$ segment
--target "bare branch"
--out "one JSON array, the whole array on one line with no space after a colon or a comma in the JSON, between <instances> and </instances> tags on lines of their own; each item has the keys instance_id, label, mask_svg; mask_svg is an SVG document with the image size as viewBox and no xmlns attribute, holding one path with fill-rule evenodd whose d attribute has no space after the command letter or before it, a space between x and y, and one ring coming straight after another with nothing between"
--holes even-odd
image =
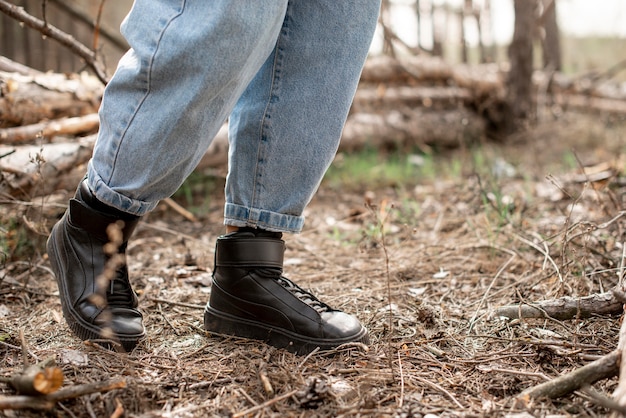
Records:
<instances>
[{"instance_id":1,"label":"bare branch","mask_svg":"<svg viewBox=\"0 0 626 418\"><path fill-rule=\"evenodd\" d=\"M29 14L21 7L16 6L5 0L0 0L0 11L34 29L46 36L58 42L72 51L82 58L85 62L87 66L91 68L102 83L107 84L108 79L105 71L101 64L96 59L96 54L91 50L81 43L77 41L74 37L49 24L45 21L37 18Z\"/></svg>"},{"instance_id":2,"label":"bare branch","mask_svg":"<svg viewBox=\"0 0 626 418\"><path fill-rule=\"evenodd\" d=\"M543 318L548 317L560 320L566 320L578 318L587 318L593 315L614 315L622 312L622 302L616 297L615 292L608 292L577 298L566 296L558 299L542 301L531 304L510 305L499 307L495 310L495 315L499 317L506 317L511 319L526 318Z\"/></svg>"},{"instance_id":3,"label":"bare branch","mask_svg":"<svg viewBox=\"0 0 626 418\"><path fill-rule=\"evenodd\" d=\"M549 381L527 389L517 396L518 400L526 403L531 399L545 397L553 399L563 396L593 383L597 381L615 376L619 373L619 366L621 355L620 350L615 350L599 359L571 372Z\"/></svg>"}]
</instances>

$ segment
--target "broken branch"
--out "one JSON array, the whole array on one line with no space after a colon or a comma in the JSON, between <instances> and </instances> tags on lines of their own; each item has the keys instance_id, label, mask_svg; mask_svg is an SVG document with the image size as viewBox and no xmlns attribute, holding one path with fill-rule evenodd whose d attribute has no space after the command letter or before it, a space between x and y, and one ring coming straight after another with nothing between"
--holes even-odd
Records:
<instances>
[{"instance_id":1,"label":"broken branch","mask_svg":"<svg viewBox=\"0 0 626 418\"><path fill-rule=\"evenodd\" d=\"M111 380L101 382L96 382L73 386L62 389L46 396L0 396L0 410L9 409L26 409L47 410L52 409L57 402L80 397L89 394L102 392L106 392L117 389L122 389L126 387L126 381L123 379Z\"/></svg>"},{"instance_id":2,"label":"broken branch","mask_svg":"<svg viewBox=\"0 0 626 418\"><path fill-rule=\"evenodd\" d=\"M101 65L96 59L95 53L78 41L72 36L51 25L44 21L33 16L28 13L21 7L16 6L4 0L0 0L0 11L34 29L46 36L56 41L69 49L83 59L87 65L91 68L103 84L107 84L108 79L105 71Z\"/></svg>"},{"instance_id":3,"label":"broken branch","mask_svg":"<svg viewBox=\"0 0 626 418\"><path fill-rule=\"evenodd\" d=\"M518 395L517 399L525 403L529 400L539 398L545 397L553 399L563 396L602 379L610 378L618 374L621 355L620 350L615 350L601 358L571 372L525 390Z\"/></svg>"},{"instance_id":4,"label":"broken branch","mask_svg":"<svg viewBox=\"0 0 626 418\"><path fill-rule=\"evenodd\" d=\"M613 292L605 292L600 294L595 294L580 298L568 297L564 297L557 299L538 302L531 304L520 304L503 306L496 309L495 316L504 317L511 319L528 318L543 318L548 317L560 320L565 320L577 318L587 318L594 314L603 315L614 315L622 312L622 302L618 300Z\"/></svg>"}]
</instances>

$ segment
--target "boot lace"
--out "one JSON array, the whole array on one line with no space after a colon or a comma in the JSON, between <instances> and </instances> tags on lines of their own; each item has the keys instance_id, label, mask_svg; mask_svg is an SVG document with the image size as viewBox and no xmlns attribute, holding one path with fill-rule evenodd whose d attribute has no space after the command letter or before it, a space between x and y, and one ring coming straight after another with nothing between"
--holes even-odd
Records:
<instances>
[{"instance_id":1,"label":"boot lace","mask_svg":"<svg viewBox=\"0 0 626 418\"><path fill-rule=\"evenodd\" d=\"M115 279L110 281L109 287L106 294L107 298L107 302L110 307L127 308L134 308L134 294L128 278L128 274L125 266L117 270Z\"/></svg>"},{"instance_id":2,"label":"boot lace","mask_svg":"<svg viewBox=\"0 0 626 418\"><path fill-rule=\"evenodd\" d=\"M274 280L300 300L316 310L318 313L329 312L333 310L332 308L320 300L310 292L305 290L287 278L281 275L280 269L260 269L256 272Z\"/></svg>"}]
</instances>

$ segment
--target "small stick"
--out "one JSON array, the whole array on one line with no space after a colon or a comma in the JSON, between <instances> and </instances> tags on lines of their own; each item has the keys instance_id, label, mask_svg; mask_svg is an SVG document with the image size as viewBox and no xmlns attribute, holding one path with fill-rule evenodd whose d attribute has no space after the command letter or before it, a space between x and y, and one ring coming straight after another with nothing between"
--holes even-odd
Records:
<instances>
[{"instance_id":1,"label":"small stick","mask_svg":"<svg viewBox=\"0 0 626 418\"><path fill-rule=\"evenodd\" d=\"M9 382L14 389L19 393L23 395L48 395L60 389L63 383L64 377L62 370L55 366L54 358L49 358L39 363L28 366L20 373L12 377Z\"/></svg>"},{"instance_id":2,"label":"small stick","mask_svg":"<svg viewBox=\"0 0 626 418\"><path fill-rule=\"evenodd\" d=\"M401 409L403 405L404 393L405 386L404 383L404 377L402 363L400 352L401 351L397 351L398 362L399 366L400 382L400 395L398 405L398 409Z\"/></svg>"},{"instance_id":3,"label":"small stick","mask_svg":"<svg viewBox=\"0 0 626 418\"><path fill-rule=\"evenodd\" d=\"M9 409L25 409L48 410L52 409L57 402L78 397L92 393L105 392L117 389L121 389L126 387L126 380L122 379L97 382L73 386L62 389L46 396L0 396L0 410Z\"/></svg>"},{"instance_id":4,"label":"small stick","mask_svg":"<svg viewBox=\"0 0 626 418\"><path fill-rule=\"evenodd\" d=\"M610 315L622 312L622 301L621 303L612 291L591 295L579 298L575 298L567 296L562 298L538 302L531 304L509 305L496 308L495 315L499 317L506 317L510 319L527 318L543 318L548 317L560 320L564 320L578 318L586 318L596 314Z\"/></svg>"},{"instance_id":5,"label":"small stick","mask_svg":"<svg viewBox=\"0 0 626 418\"><path fill-rule=\"evenodd\" d=\"M321 349L318 347L317 347L313 350L298 364L297 369L301 369L306 362L315 354Z\"/></svg>"},{"instance_id":6,"label":"small stick","mask_svg":"<svg viewBox=\"0 0 626 418\"><path fill-rule=\"evenodd\" d=\"M283 400L292 396L298 392L298 390L293 390L282 395L276 397L256 406L252 407L248 409L232 415L232 418L240 418L265 408Z\"/></svg>"},{"instance_id":7,"label":"small stick","mask_svg":"<svg viewBox=\"0 0 626 418\"><path fill-rule=\"evenodd\" d=\"M622 407L626 406L626 361L620 361L618 367L619 379L618 384L613 393L614 400ZM622 317L622 325L621 323L618 339L618 344L617 351L623 356L626 352L626 321L625 322ZM618 290L624 291L624 284L621 276L624 266L624 256L623 256L620 263L620 289Z\"/></svg>"},{"instance_id":8,"label":"small stick","mask_svg":"<svg viewBox=\"0 0 626 418\"><path fill-rule=\"evenodd\" d=\"M263 362L259 368L258 375L263 387L265 392L269 397L274 396L275 392L270 380L266 372L266 366Z\"/></svg>"},{"instance_id":9,"label":"small stick","mask_svg":"<svg viewBox=\"0 0 626 418\"><path fill-rule=\"evenodd\" d=\"M429 380L422 378L418 376L415 376L416 379L425 384L432 387L433 388L442 392L443 393L455 403L461 410L465 410L466 408L448 391L435 383L429 381Z\"/></svg>"},{"instance_id":10,"label":"small stick","mask_svg":"<svg viewBox=\"0 0 626 418\"><path fill-rule=\"evenodd\" d=\"M615 350L601 358L571 372L551 380L529 388L521 392L516 398L524 402L530 399L545 397L553 399L563 396L595 382L599 380L616 376L619 372L619 366L621 355L620 350Z\"/></svg>"},{"instance_id":11,"label":"small stick","mask_svg":"<svg viewBox=\"0 0 626 418\"><path fill-rule=\"evenodd\" d=\"M192 222L197 222L198 220L193 213L192 213L177 203L171 198L167 198L163 200L163 203L167 204L168 206L176 212L181 215L186 219Z\"/></svg>"}]
</instances>

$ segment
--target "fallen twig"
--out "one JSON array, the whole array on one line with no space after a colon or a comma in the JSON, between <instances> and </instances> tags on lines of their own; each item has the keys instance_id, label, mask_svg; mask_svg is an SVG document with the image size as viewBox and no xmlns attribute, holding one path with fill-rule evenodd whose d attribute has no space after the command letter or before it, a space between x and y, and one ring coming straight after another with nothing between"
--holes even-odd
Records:
<instances>
[{"instance_id":1,"label":"fallen twig","mask_svg":"<svg viewBox=\"0 0 626 418\"><path fill-rule=\"evenodd\" d=\"M167 198L163 200L164 203L176 212L182 216L186 219L192 222L197 222L198 220L196 216L192 213L177 203L171 198Z\"/></svg>"},{"instance_id":2,"label":"fallen twig","mask_svg":"<svg viewBox=\"0 0 626 418\"><path fill-rule=\"evenodd\" d=\"M626 362L622 361L619 365L619 381L617 386L613 393L613 398L619 406L624 407L626 406ZM620 328L617 351L623 356L626 352L626 322L622 318L622 323ZM620 274L619 279L620 277L619 290L623 293L626 289L623 280L623 271L626 265L626 250L623 250L619 268ZM626 307L622 308L626 310Z\"/></svg>"},{"instance_id":3,"label":"fallen twig","mask_svg":"<svg viewBox=\"0 0 626 418\"><path fill-rule=\"evenodd\" d=\"M577 318L587 318L595 314L602 315L614 315L622 312L622 303L612 291L601 293L579 298L568 297L538 302L531 304L519 304L503 306L496 309L495 315L499 317L505 317L510 319L527 318L543 318L548 317L559 320L565 320Z\"/></svg>"},{"instance_id":4,"label":"fallen twig","mask_svg":"<svg viewBox=\"0 0 626 418\"><path fill-rule=\"evenodd\" d=\"M543 255L548 262L552 265L558 277L560 282L563 283L563 279L562 275L558 266L549 253L547 249L543 249L538 245L518 234L514 233L512 236L522 242L528 245L536 250Z\"/></svg>"},{"instance_id":5,"label":"fallen twig","mask_svg":"<svg viewBox=\"0 0 626 418\"><path fill-rule=\"evenodd\" d=\"M299 391L296 389L271 399L261 404L255 406L243 411L233 414L231 418L240 418L253 413L257 411L261 410L276 403L280 401L288 398L292 396Z\"/></svg>"},{"instance_id":6,"label":"fallen twig","mask_svg":"<svg viewBox=\"0 0 626 418\"><path fill-rule=\"evenodd\" d=\"M39 396L44 395L48 395L58 390L62 386L64 378L62 370L55 365L54 358L49 358L39 363L25 367L23 371L7 379L10 384L19 394L26 395L34 395Z\"/></svg>"},{"instance_id":7,"label":"fallen twig","mask_svg":"<svg viewBox=\"0 0 626 418\"><path fill-rule=\"evenodd\" d=\"M544 397L553 399L563 396L600 380L613 377L619 373L619 366L621 355L620 350L615 350L601 358L571 372L551 380L529 388L517 395L516 399L525 404L531 399L541 398Z\"/></svg>"},{"instance_id":8,"label":"fallen twig","mask_svg":"<svg viewBox=\"0 0 626 418\"><path fill-rule=\"evenodd\" d=\"M462 410L466 409L451 393L439 385L435 383L423 378L418 376L414 376L415 379L441 392L447 396L454 403Z\"/></svg>"},{"instance_id":9,"label":"fallen twig","mask_svg":"<svg viewBox=\"0 0 626 418\"><path fill-rule=\"evenodd\" d=\"M626 416L626 407L619 404L613 400L609 398L603 393L595 390L591 386L584 388L580 391L583 395L587 396L590 400L596 404L608 409L612 410L621 414L620 416Z\"/></svg>"},{"instance_id":10,"label":"fallen twig","mask_svg":"<svg viewBox=\"0 0 626 418\"><path fill-rule=\"evenodd\" d=\"M110 380L102 382L97 382L73 386L62 389L46 396L0 396L0 410L11 409L24 409L49 410L53 408L57 402L80 397L88 394L106 392L117 389L121 389L126 387L126 379L118 379L116 380Z\"/></svg>"}]
</instances>

